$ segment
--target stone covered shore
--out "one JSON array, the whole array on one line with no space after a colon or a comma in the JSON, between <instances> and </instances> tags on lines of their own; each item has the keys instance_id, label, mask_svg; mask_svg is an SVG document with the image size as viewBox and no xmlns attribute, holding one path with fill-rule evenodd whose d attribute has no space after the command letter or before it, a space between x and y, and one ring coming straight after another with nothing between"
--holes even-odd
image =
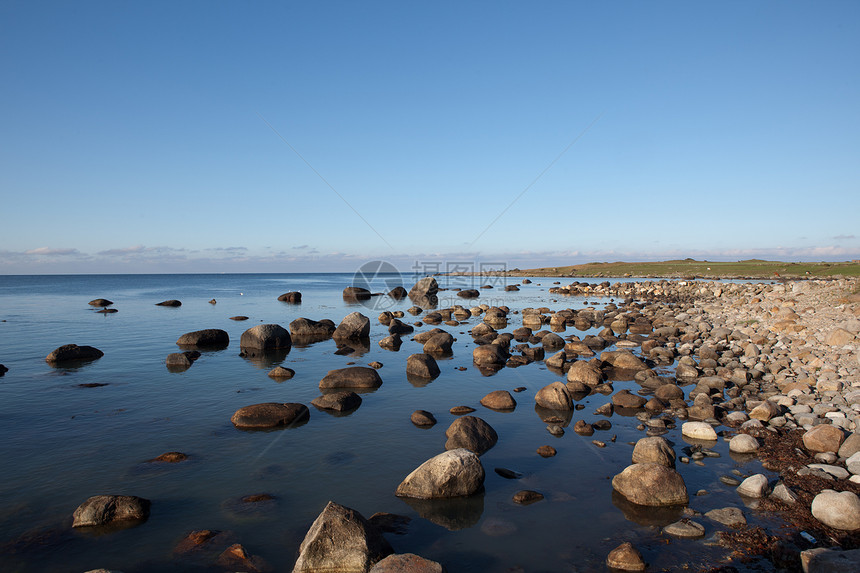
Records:
<instances>
[{"instance_id":1,"label":"stone covered shore","mask_svg":"<svg viewBox=\"0 0 860 573\"><path fill-rule=\"evenodd\" d=\"M808 571L859 571L860 563L860 421L860 281L841 279L748 284L692 281L604 282L598 285L578 282L550 289L553 294L642 301L646 305L637 311L604 319L606 336L647 331L649 340L665 339L665 344L642 343L642 356L661 363L677 359L676 378L678 385L697 384L688 395L693 404L664 411L679 419L706 421L728 439L733 452L751 452L762 460L763 468L779 474L777 481L760 474L731 482L747 505L780 513L793 526L789 535L747 528L741 515L736 523L742 530L723 536L723 543L735 549L735 557L764 556L780 567ZM686 422L681 432L695 438L694 423ZM696 524L697 512L688 510L685 525Z\"/></svg>"},{"instance_id":2,"label":"stone covered shore","mask_svg":"<svg viewBox=\"0 0 860 573\"><path fill-rule=\"evenodd\" d=\"M695 281L665 281L578 283L550 288L550 296L561 302L565 295L584 296L595 303L587 308L550 311L546 308L460 307L425 312L416 306L409 310L425 324L459 324L452 317L481 317L469 331L477 345L472 354L476 367L491 370L543 360L549 369L567 379L535 390L534 401L544 411L549 433L564 431L583 396L597 392L613 396L594 416L611 416L613 411L635 413L637 428L646 435L635 444L630 465L617 471L611 487L631 503L658 513L662 507L684 506L683 518L661 527L667 537L703 538L708 520L727 527L715 539L728 550L727 561L711 570L729 572L740 560L768 559L776 568L821 572L860 570L860 283L856 279L743 284ZM404 480L396 494L426 499L470 494L480 488L484 475L479 456L496 443L496 432L478 417L458 418L448 431L447 452L430 459ZM737 488L737 503L701 514L694 499L700 492L689 492L675 463L692 464L717 453L712 450L720 439L728 441L731 454L761 460L762 473L721 476L722 483ZM330 565L332 556L308 549L333 537L329 521L362 525L346 537L362 546L355 571L377 571L391 548L355 511L330 503L304 541L295 571L320 571L318 559ZM424 345L424 353L411 356L407 366L434 376L434 352L450 352L454 338L439 328L414 337ZM374 386L382 383L371 368L355 367L332 372L320 384L320 388L358 387L355 377L362 373ZM644 570L648 567L637 548L626 542L607 555L607 566L623 570ZM790 527L771 530L747 525L748 509L781 514ZM391 557L394 571L409 561L413 570L442 570L440 565L410 554ZM368 318L354 312L339 325L319 323L331 337L357 321L366 334ZM481 405L496 409L511 408L509 392L495 391L482 398ZM413 330L388 312L378 317L394 338ZM662 434L678 426L690 446L677 450ZM577 421L572 430L590 436L601 422ZM615 391L611 383L617 380L635 380L639 389ZM145 516L149 502L129 497L132 509ZM583 330L602 328L598 335L579 336L567 327ZM522 491L524 503L543 499L538 492ZM301 319L290 325L294 336L311 320ZM344 378L343 384L325 385L334 374ZM546 445L537 451L542 457L555 455ZM82 520L91 507L85 504L75 515ZM495 328L517 326L510 335Z\"/></svg>"}]
</instances>

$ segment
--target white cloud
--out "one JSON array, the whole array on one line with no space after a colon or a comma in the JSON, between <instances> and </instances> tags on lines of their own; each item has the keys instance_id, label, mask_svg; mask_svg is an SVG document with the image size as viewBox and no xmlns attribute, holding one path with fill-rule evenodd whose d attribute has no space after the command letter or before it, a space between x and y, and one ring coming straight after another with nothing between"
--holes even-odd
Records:
<instances>
[{"instance_id":1,"label":"white cloud","mask_svg":"<svg viewBox=\"0 0 860 573\"><path fill-rule=\"evenodd\" d=\"M24 254L29 255L54 256L60 256L77 255L81 252L74 248L61 248L39 247L41 248L32 249L24 252Z\"/></svg>"}]
</instances>

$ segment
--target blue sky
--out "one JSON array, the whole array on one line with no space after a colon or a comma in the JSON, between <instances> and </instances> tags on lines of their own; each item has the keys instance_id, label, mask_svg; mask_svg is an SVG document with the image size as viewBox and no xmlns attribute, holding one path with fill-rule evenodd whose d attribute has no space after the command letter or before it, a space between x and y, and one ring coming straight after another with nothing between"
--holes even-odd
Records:
<instances>
[{"instance_id":1,"label":"blue sky","mask_svg":"<svg viewBox=\"0 0 860 573\"><path fill-rule=\"evenodd\" d=\"M0 3L0 194L0 273L109 272L259 272L352 271L366 260L383 259L402 267L417 261L497 261L522 268L593 261L683 258L815 260L860 259L860 3L854 1L804 2L365 2L7 2Z\"/></svg>"}]
</instances>

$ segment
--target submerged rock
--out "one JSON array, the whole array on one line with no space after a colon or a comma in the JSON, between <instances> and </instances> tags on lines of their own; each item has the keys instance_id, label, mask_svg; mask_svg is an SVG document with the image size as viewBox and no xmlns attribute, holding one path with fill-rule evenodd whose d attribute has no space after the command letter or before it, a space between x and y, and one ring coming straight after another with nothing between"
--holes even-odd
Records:
<instances>
[{"instance_id":1,"label":"submerged rock","mask_svg":"<svg viewBox=\"0 0 860 573\"><path fill-rule=\"evenodd\" d=\"M180 307L182 303L178 300L172 299L168 300L167 300L157 303L156 302L156 306L172 307Z\"/></svg>"},{"instance_id":2,"label":"submerged rock","mask_svg":"<svg viewBox=\"0 0 860 573\"><path fill-rule=\"evenodd\" d=\"M440 563L426 559L411 553L404 554L394 554L384 558L371 568L369 573L445 573L445 569Z\"/></svg>"}]
</instances>

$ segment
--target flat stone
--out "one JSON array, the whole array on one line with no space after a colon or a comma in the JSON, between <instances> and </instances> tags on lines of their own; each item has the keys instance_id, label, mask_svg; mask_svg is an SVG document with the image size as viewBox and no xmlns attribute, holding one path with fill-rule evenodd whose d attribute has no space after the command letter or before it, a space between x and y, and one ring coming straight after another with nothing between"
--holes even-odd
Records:
<instances>
[{"instance_id":1,"label":"flat stone","mask_svg":"<svg viewBox=\"0 0 860 573\"><path fill-rule=\"evenodd\" d=\"M685 538L702 538L705 534L705 527L696 522L688 520L683 520L671 524L664 527L663 532L674 537Z\"/></svg>"},{"instance_id":2,"label":"flat stone","mask_svg":"<svg viewBox=\"0 0 860 573\"><path fill-rule=\"evenodd\" d=\"M732 527L740 525L745 525L747 522L741 510L735 507L725 507L727 508L716 509L706 512L705 516L712 520L727 526Z\"/></svg>"},{"instance_id":3,"label":"flat stone","mask_svg":"<svg viewBox=\"0 0 860 573\"><path fill-rule=\"evenodd\" d=\"M847 479L851 475L848 470L842 467L830 464L820 463L807 464L808 468L820 470L825 472L831 475L837 479Z\"/></svg>"},{"instance_id":4,"label":"flat stone","mask_svg":"<svg viewBox=\"0 0 860 573\"><path fill-rule=\"evenodd\" d=\"M710 424L703 422L685 422L682 426L681 431L684 436L694 439L710 441L716 441L718 437L715 430Z\"/></svg>"},{"instance_id":5,"label":"flat stone","mask_svg":"<svg viewBox=\"0 0 860 573\"><path fill-rule=\"evenodd\" d=\"M370 569L369 573L444 573L445 569L440 563L426 559L411 553L397 554L390 555L378 562Z\"/></svg>"}]
</instances>

